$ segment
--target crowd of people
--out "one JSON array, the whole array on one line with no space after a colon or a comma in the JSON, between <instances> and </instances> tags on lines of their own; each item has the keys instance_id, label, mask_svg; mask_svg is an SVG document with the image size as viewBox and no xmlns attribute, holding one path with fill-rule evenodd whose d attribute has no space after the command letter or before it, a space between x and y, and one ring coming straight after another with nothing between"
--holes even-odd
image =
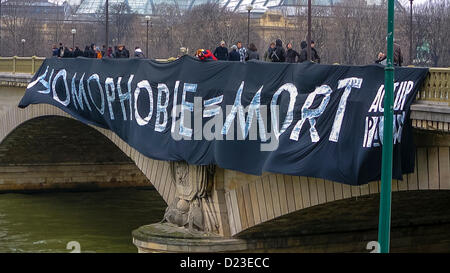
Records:
<instances>
[{"instance_id":1,"label":"crowd of people","mask_svg":"<svg viewBox=\"0 0 450 273\"><path fill-rule=\"evenodd\" d=\"M243 62L251 60L257 60L280 63L284 62L291 63L300 63L308 60L308 53L307 44L304 40L301 44L301 51L299 53L292 48L292 43L288 43L285 50L283 47L283 43L279 38L276 41L271 43L268 49L264 53L263 57L261 58L254 43L249 44L248 48L243 47L240 41L235 44L237 45L232 45L230 52L226 47L225 42L221 41L219 45L208 59L227 61L236 61ZM314 41L311 41L311 61L318 63L320 63L320 59L319 55L314 47L315 45ZM196 56L202 59L206 59L204 56L196 54ZM210 50L205 50L203 51L207 52Z\"/></svg>"},{"instance_id":2,"label":"crowd of people","mask_svg":"<svg viewBox=\"0 0 450 273\"><path fill-rule=\"evenodd\" d=\"M75 48L65 46L61 43L59 43L59 47L53 44L52 51L52 56L62 58L74 58L78 57L95 58L101 59L102 58L130 58L130 53L128 49L123 45L119 45L112 47L107 48L104 44L101 49L94 44L89 45L91 46L86 45L84 51L79 48L79 46L75 46ZM139 47L136 47L134 53L132 57L139 58L145 58L145 55Z\"/></svg>"},{"instance_id":3,"label":"crowd of people","mask_svg":"<svg viewBox=\"0 0 450 273\"><path fill-rule=\"evenodd\" d=\"M201 49L197 51L195 56L201 59L236 61L244 62L250 60L261 60L267 62L276 62L301 63L308 60L308 45L306 41L302 41L300 45L301 48L300 53L293 49L293 45L291 42L287 43L286 48L283 48L283 42L279 39L271 43L268 49L264 53L263 58L261 59L256 47L253 43L249 44L248 49L242 46L242 42L238 41L236 45L232 45L229 52L224 41L221 41L219 45L212 54L209 50ZM394 50L393 61L395 66L402 66L403 61L403 57L400 46L397 42L394 42ZM321 60L315 46L315 42L311 39L311 61L319 64ZM386 65L386 53L380 52L377 57L375 63Z\"/></svg>"},{"instance_id":4,"label":"crowd of people","mask_svg":"<svg viewBox=\"0 0 450 273\"><path fill-rule=\"evenodd\" d=\"M272 43L268 49L264 54L262 60L256 46L252 42L246 49L239 40L236 45L232 45L230 51L226 46L225 42L221 41L220 45L213 52L203 49L196 50L195 56L203 60L207 59L216 60L237 61L244 62L250 60L261 60L269 62L286 62L293 63L306 61L308 59L307 52L307 43L303 41L301 44L302 49L299 53L292 48L292 43L288 43L286 49L284 49L281 40L279 39ZM62 58L74 58L78 57L95 58L128 58L132 57L137 58L146 58L143 52L139 47L135 47L134 53L131 57L129 50L123 45L114 46L114 48L103 45L101 49L94 44L85 47L84 51L79 48L79 46L72 47L64 46L61 42L58 46L53 44L52 51L52 56ZM320 64L320 58L314 46L314 41L311 41L311 50L312 56L311 60Z\"/></svg>"},{"instance_id":5,"label":"crowd of people","mask_svg":"<svg viewBox=\"0 0 450 273\"><path fill-rule=\"evenodd\" d=\"M246 49L240 40L228 50L224 41L221 41L218 47L212 52L206 49L198 49L195 53L195 57L204 60L213 60L234 61L243 62L251 60L259 60L267 62L276 62L301 63L308 60L308 47L306 41L302 41L300 45L300 52L295 51L291 42L287 43L286 50L283 46L283 42L279 38L274 42L272 42L261 58L256 46L252 42ZM132 57L137 58L146 58L143 52L139 47L135 47L134 53L131 57L129 50L122 44L112 47L107 48L104 44L101 49L94 44L85 47L84 52L77 46L73 48L65 46L60 42L59 47L53 44L52 51L53 57L66 58L86 57L89 58L128 58ZM402 66L403 58L399 44L394 42L394 65ZM320 63L320 58L315 46L315 42L311 39L311 62ZM375 63L386 65L386 54L380 52L377 57Z\"/></svg>"},{"instance_id":6,"label":"crowd of people","mask_svg":"<svg viewBox=\"0 0 450 273\"><path fill-rule=\"evenodd\" d=\"M250 60L259 60L269 62L277 62L300 63L308 60L307 42L301 42L301 51L299 53L293 49L292 43L288 43L285 49L281 40L277 39L274 43L273 41L261 59L256 46L252 43L249 44L248 48L243 47L242 42L238 41L236 45L232 45L229 52L224 41L221 41L219 46L218 46L211 55L209 50L201 49L197 51L196 56L201 59L236 61L244 62ZM318 63L320 63L320 58L315 47L314 41L311 41L311 61Z\"/></svg>"}]
</instances>

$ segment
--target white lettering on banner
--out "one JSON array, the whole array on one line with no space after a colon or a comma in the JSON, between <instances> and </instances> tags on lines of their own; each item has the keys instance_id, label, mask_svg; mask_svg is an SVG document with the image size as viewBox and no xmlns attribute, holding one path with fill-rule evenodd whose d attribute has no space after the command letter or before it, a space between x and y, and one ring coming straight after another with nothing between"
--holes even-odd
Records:
<instances>
[{"instance_id":1,"label":"white lettering on banner","mask_svg":"<svg viewBox=\"0 0 450 273\"><path fill-rule=\"evenodd\" d=\"M197 84L185 83L184 86L182 96L181 112L180 123L179 133L183 136L190 137L192 136L192 128L186 127L185 124L186 124L185 117L185 111L194 112L193 105L193 103L186 100L186 93L188 92L195 93L197 88Z\"/></svg>"},{"instance_id":2,"label":"white lettering on banner","mask_svg":"<svg viewBox=\"0 0 450 273\"><path fill-rule=\"evenodd\" d=\"M175 83L173 99L172 115L172 119L171 132L173 135L175 132L175 127L177 115L177 104L178 90L180 81L176 81Z\"/></svg>"},{"instance_id":3,"label":"white lettering on banner","mask_svg":"<svg viewBox=\"0 0 450 273\"><path fill-rule=\"evenodd\" d=\"M155 127L155 131L159 132L163 132L165 129L167 124L168 116L167 109L170 95L169 90L166 84L160 84L162 83L158 84L158 88L157 109L157 114ZM161 114L163 114L163 120L161 123L160 120ZM164 103L162 103L162 102L163 92L164 94Z\"/></svg>"},{"instance_id":4,"label":"white lettering on banner","mask_svg":"<svg viewBox=\"0 0 450 273\"><path fill-rule=\"evenodd\" d=\"M147 80L143 80L138 83L134 93L134 99L135 117L137 124L141 126L147 125L152 116L153 112L153 96L151 87L148 81ZM137 105L140 92L141 88L143 88L147 90L149 97L150 102L149 107L149 112L147 116L146 116L143 120L138 111L138 105Z\"/></svg>"},{"instance_id":5,"label":"white lettering on banner","mask_svg":"<svg viewBox=\"0 0 450 273\"><path fill-rule=\"evenodd\" d=\"M260 109L260 104L261 92L264 86L261 86L252 99L248 108L248 114L246 120L244 113L244 108L241 102L241 98L245 82L243 81L240 86L237 92L234 103L231 109L231 111L227 116L224 124L222 130L222 135L227 135L233 122L237 115L241 131L242 139L244 139L247 137L252 125L252 121L255 114L257 119L259 128L260 136L262 141L266 141L265 128Z\"/></svg>"},{"instance_id":6,"label":"white lettering on banner","mask_svg":"<svg viewBox=\"0 0 450 273\"><path fill-rule=\"evenodd\" d=\"M72 97L73 103L76 109L78 109L77 105L77 101L81 110L84 110L84 106L83 99L89 111L93 111L92 110L88 101L84 87L83 81L85 74L82 75L79 81L79 85L78 92L76 88L76 83L75 81L77 73L75 73L72 79L71 86Z\"/></svg>"},{"instance_id":7,"label":"white lettering on banner","mask_svg":"<svg viewBox=\"0 0 450 273\"><path fill-rule=\"evenodd\" d=\"M53 99L59 103L60 103L65 106L67 106L70 102L70 93L69 88L67 82L67 73L65 69L63 69L59 71L53 80L52 83ZM63 81L66 95L66 99L63 101L60 100L56 91L56 84L58 80L61 76Z\"/></svg>"},{"instance_id":8,"label":"white lettering on banner","mask_svg":"<svg viewBox=\"0 0 450 273\"><path fill-rule=\"evenodd\" d=\"M308 120L310 124L310 136L312 142L317 142L321 139L315 127L316 123L316 118L320 117L324 111L329 102L332 89L327 85L323 85L316 88L313 92L309 94L301 110L302 114L301 119L297 123L291 133L290 138L292 140L298 141L301 130L306 120ZM316 109L309 109L313 103L316 96L323 95L321 103Z\"/></svg>"},{"instance_id":9,"label":"white lettering on banner","mask_svg":"<svg viewBox=\"0 0 450 273\"><path fill-rule=\"evenodd\" d=\"M381 85L368 111L369 115L365 119L365 126L364 137L362 146L365 148L378 147L383 144L383 139L384 117L380 114L384 113L384 106L383 108L385 90L383 85ZM393 125L393 144L401 143L402 132L405 121L406 113L404 109L405 103L414 86L414 82L411 81L394 82L394 101L393 108L394 112Z\"/></svg>"},{"instance_id":10,"label":"white lettering on banner","mask_svg":"<svg viewBox=\"0 0 450 273\"><path fill-rule=\"evenodd\" d=\"M322 133L317 130L317 121L328 107L333 91L329 85L321 85L308 94L300 110L301 118L293 125L294 113L298 95L297 87L292 83L283 83L270 98L263 98L263 85L256 90L244 90L246 82L242 81L237 90L233 105L223 105L226 98L224 94L217 94L209 98L188 96L188 93L196 93L199 84L184 82L180 100L178 97L180 81L176 80L172 91L166 83L158 83L141 80L134 86L134 74L129 75L124 93L123 77L107 77L102 81L97 73L93 73L89 77L84 73L77 79L77 73L72 74L64 69L56 70L46 66L42 74L28 85L27 90L31 89L40 94L48 95L56 102L66 107L72 102L75 110L92 112L91 103L105 119L115 120L122 116L124 122L128 120L128 110L130 122L134 118L139 126L153 126L155 132L164 132L169 122L172 136L176 141L175 135L190 138L194 135L194 140L223 140L224 136L229 140L235 140L234 123L236 119L238 129L236 133L238 140L256 140L259 133L261 142L278 140L282 134L292 127L289 140L298 141L307 120L309 124L309 136L312 143L320 142ZM338 81L337 90L345 88L337 94L339 101L328 138L330 142L339 142L345 119L349 119L346 124L354 125L354 120L361 117L351 117L345 114L350 101L361 96L361 91L354 92L362 87L363 78L349 77ZM383 144L384 85L380 85L371 103L366 116L362 117L364 124L364 136L362 142L364 148L378 147ZM405 106L414 87L414 81L406 81L394 82L394 97L393 144L401 143L406 116ZM289 97L285 118L281 122L278 109L284 90ZM122 114L114 112L114 103L120 103ZM249 106L242 106L242 97L245 91L246 102L250 99ZM138 101L145 105L149 104L148 109L138 110ZM68 85L68 75L72 75L70 89ZM265 114L270 103L270 118ZM150 123L155 108L155 123ZM140 96L144 88L149 95ZM151 86L157 86L157 97ZM109 115L105 114L106 103L108 105ZM255 92L251 100L249 96L250 92ZM267 101L261 106L261 99ZM173 102L170 110L168 102ZM320 105L312 110L312 105ZM143 111L148 115L141 117Z\"/></svg>"},{"instance_id":11,"label":"white lettering on banner","mask_svg":"<svg viewBox=\"0 0 450 273\"><path fill-rule=\"evenodd\" d=\"M333 124L332 129L329 140L333 142L338 142L339 137L346 107L348 98L353 87L354 88L361 88L362 83L364 79L356 78L347 78L339 81L338 85L338 89L345 88L343 95L341 97L340 101Z\"/></svg>"},{"instance_id":12,"label":"white lettering on banner","mask_svg":"<svg viewBox=\"0 0 450 273\"><path fill-rule=\"evenodd\" d=\"M114 114L112 106L113 101L114 103L115 97L115 87L114 83L113 78L108 77L105 81L105 91L107 99L109 112L110 112L110 116L111 120L114 120ZM109 89L112 92L108 92Z\"/></svg>"},{"instance_id":13,"label":"white lettering on banner","mask_svg":"<svg viewBox=\"0 0 450 273\"><path fill-rule=\"evenodd\" d=\"M99 112L99 113L103 115L104 113L105 106L103 90L101 85L100 83L99 76L96 74L94 74L90 76L87 81L87 87L90 98L92 102L96 108ZM101 98L101 107L99 108L95 102L92 96L92 94L90 86L90 81L91 81L94 80L98 83L97 84L100 94Z\"/></svg>"},{"instance_id":14,"label":"white lettering on banner","mask_svg":"<svg viewBox=\"0 0 450 273\"><path fill-rule=\"evenodd\" d=\"M44 94L46 94L50 93L50 83L52 78L53 72L54 74L54 69L51 70L48 81L45 80L49 67L48 65L43 75L38 76L36 80L28 84L27 89L29 89L31 88L38 83L40 83L46 88L43 90L38 90L37 92Z\"/></svg>"},{"instance_id":15,"label":"white lettering on banner","mask_svg":"<svg viewBox=\"0 0 450 273\"><path fill-rule=\"evenodd\" d=\"M297 88L291 83L286 83L279 88L274 94L271 101L271 114L272 128L275 136L276 136L277 140L281 134L283 134L293 121L293 112L297 95L298 95ZM288 91L290 97L289 104L287 111L286 116L281 129L279 129L278 122L279 118L275 109L279 95L284 91Z\"/></svg>"},{"instance_id":16,"label":"white lettering on banner","mask_svg":"<svg viewBox=\"0 0 450 273\"><path fill-rule=\"evenodd\" d=\"M131 87L131 83L134 76L135 75L131 74L128 81L127 88L127 92L123 93L122 92L121 83L122 77L118 77L117 84L117 92L122 112L123 120L127 120L126 110L125 106L124 101L128 100L129 102L130 120L132 120L132 110Z\"/></svg>"}]
</instances>

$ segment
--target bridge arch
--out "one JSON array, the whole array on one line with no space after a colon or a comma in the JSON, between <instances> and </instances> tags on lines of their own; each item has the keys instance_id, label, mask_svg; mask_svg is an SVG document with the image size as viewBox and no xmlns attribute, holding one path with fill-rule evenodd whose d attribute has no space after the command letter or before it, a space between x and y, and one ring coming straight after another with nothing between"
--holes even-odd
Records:
<instances>
[{"instance_id":1,"label":"bridge arch","mask_svg":"<svg viewBox=\"0 0 450 273\"><path fill-rule=\"evenodd\" d=\"M302 252L369 252L366 245L371 241L378 241L379 195L375 194L362 196L338 200L299 210L251 227L239 233L234 237L249 241L250 246L257 241L265 251L276 250ZM422 252L426 251L435 252L447 252L450 246L449 238L450 234L450 190L415 190L413 191L397 191L392 193L391 251L392 252Z\"/></svg>"},{"instance_id":2,"label":"bridge arch","mask_svg":"<svg viewBox=\"0 0 450 273\"><path fill-rule=\"evenodd\" d=\"M230 230L232 235L237 235L241 232L260 224L297 211L340 200L350 199L379 194L381 181L374 181L361 186L352 186L318 178L292 176L280 174L267 173L259 177L247 175L233 171L225 170L225 180L231 180L226 187L225 199L226 199L228 216L230 223ZM433 133L422 130L415 130L414 135L417 146L414 172L403 176L403 180L392 180L392 192L398 192L436 190L450 190L450 139L447 133Z\"/></svg>"},{"instance_id":3,"label":"bridge arch","mask_svg":"<svg viewBox=\"0 0 450 273\"><path fill-rule=\"evenodd\" d=\"M154 160L144 156L126 143L111 131L92 125L86 125L74 119L68 114L56 107L49 105L41 104L39 105L31 105L24 109L20 109L16 107L10 108L7 112L0 116L0 145L7 140L9 136L14 135L14 130L20 130L20 128L41 119L45 118L68 119L85 128L89 127L98 132L124 153L121 155L116 152L114 156L119 157L119 161L131 160L156 189L160 194L166 203L170 202L174 196L175 192L175 188L169 174L169 162ZM114 151L114 149L109 149L109 151Z\"/></svg>"},{"instance_id":4,"label":"bridge arch","mask_svg":"<svg viewBox=\"0 0 450 273\"><path fill-rule=\"evenodd\" d=\"M375 195L380 192L380 181L374 181L368 184L360 186L351 186L322 179L307 177L300 177L270 173L266 173L261 176L249 175L235 171L216 168L212 197L214 208L220 223L220 235L238 237L244 231L264 223L290 214L294 212L337 201ZM448 134L415 130L417 148L416 167L414 173L403 176L403 181L394 180L392 186L393 192L402 192L422 190L450 190L450 148ZM150 159L131 147L111 131L91 125L84 125L89 126L102 134L121 150L125 155L129 157L156 189L167 204L171 204L175 197L176 189L171 177L169 162ZM0 116L0 144L12 132L22 124L40 117L52 116L73 119L70 115L51 105L31 105L24 109L11 108L4 114Z\"/></svg>"}]
</instances>

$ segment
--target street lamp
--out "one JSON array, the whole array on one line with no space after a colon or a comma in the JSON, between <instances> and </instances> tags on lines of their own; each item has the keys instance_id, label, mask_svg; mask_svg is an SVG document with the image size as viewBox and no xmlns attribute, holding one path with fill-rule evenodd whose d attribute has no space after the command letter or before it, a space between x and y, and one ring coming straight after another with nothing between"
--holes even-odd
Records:
<instances>
[{"instance_id":1,"label":"street lamp","mask_svg":"<svg viewBox=\"0 0 450 273\"><path fill-rule=\"evenodd\" d=\"M247 47L249 46L250 30L250 13L253 8L253 6L251 5L247 5L246 8L248 12L248 34Z\"/></svg>"},{"instance_id":2,"label":"street lamp","mask_svg":"<svg viewBox=\"0 0 450 273\"><path fill-rule=\"evenodd\" d=\"M109 6L109 2L110 1L106 0L105 7L105 43L106 49L108 49L109 35L108 27L109 19L109 9L108 11Z\"/></svg>"},{"instance_id":3,"label":"street lamp","mask_svg":"<svg viewBox=\"0 0 450 273\"><path fill-rule=\"evenodd\" d=\"M409 62L411 66L413 62L413 39L412 28L413 18L412 20L413 12L413 0L410 0L410 43L409 54L410 58Z\"/></svg>"},{"instance_id":4,"label":"street lamp","mask_svg":"<svg viewBox=\"0 0 450 273\"><path fill-rule=\"evenodd\" d=\"M2 23L2 1L0 0L0 57L1 55L2 50L1 45L1 39Z\"/></svg>"},{"instance_id":5,"label":"street lamp","mask_svg":"<svg viewBox=\"0 0 450 273\"><path fill-rule=\"evenodd\" d=\"M146 57L149 58L148 48L149 44L149 23L151 19L151 18L148 14L146 17L145 15L146 23Z\"/></svg>"},{"instance_id":6,"label":"street lamp","mask_svg":"<svg viewBox=\"0 0 450 273\"><path fill-rule=\"evenodd\" d=\"M21 40L22 44L22 56L25 57L24 51L24 47L26 40L24 39Z\"/></svg>"},{"instance_id":7,"label":"street lamp","mask_svg":"<svg viewBox=\"0 0 450 273\"><path fill-rule=\"evenodd\" d=\"M71 48L75 49L74 42L76 31L76 30L74 27L71 31L73 38L73 47Z\"/></svg>"}]
</instances>

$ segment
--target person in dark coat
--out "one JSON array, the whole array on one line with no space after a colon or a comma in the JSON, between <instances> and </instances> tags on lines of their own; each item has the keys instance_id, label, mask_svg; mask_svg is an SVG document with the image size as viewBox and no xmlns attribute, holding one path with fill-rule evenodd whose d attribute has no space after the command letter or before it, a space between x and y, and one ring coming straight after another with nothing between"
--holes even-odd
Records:
<instances>
[{"instance_id":1,"label":"person in dark coat","mask_svg":"<svg viewBox=\"0 0 450 273\"><path fill-rule=\"evenodd\" d=\"M91 46L86 46L84 52L83 51L83 56L87 58L95 58L97 57L95 51L95 44L91 44Z\"/></svg>"},{"instance_id":2,"label":"person in dark coat","mask_svg":"<svg viewBox=\"0 0 450 273\"><path fill-rule=\"evenodd\" d=\"M301 51L300 55L299 62L303 62L307 60L308 60L307 43L306 41L302 41L301 44L302 51ZM320 63L320 58L315 48L315 44L313 40L311 42L311 54L312 56L311 61L313 62Z\"/></svg>"},{"instance_id":3,"label":"person in dark coat","mask_svg":"<svg viewBox=\"0 0 450 273\"><path fill-rule=\"evenodd\" d=\"M305 61L308 60L307 53L307 43L306 41L302 41L301 44L301 49L300 56L298 62L300 62L300 63Z\"/></svg>"},{"instance_id":4,"label":"person in dark coat","mask_svg":"<svg viewBox=\"0 0 450 273\"><path fill-rule=\"evenodd\" d=\"M106 57L107 51L106 45L103 45L102 48L101 53L102 57Z\"/></svg>"},{"instance_id":5,"label":"person in dark coat","mask_svg":"<svg viewBox=\"0 0 450 273\"><path fill-rule=\"evenodd\" d=\"M282 45L282 41L279 39L277 39L275 45L276 43L276 46L272 53L271 60L272 58L272 62L285 62L286 54L286 53Z\"/></svg>"},{"instance_id":6,"label":"person in dark coat","mask_svg":"<svg viewBox=\"0 0 450 273\"><path fill-rule=\"evenodd\" d=\"M116 47L115 45L112 53L112 57L114 58L117 58L118 52L118 47L116 44Z\"/></svg>"},{"instance_id":7,"label":"person in dark coat","mask_svg":"<svg viewBox=\"0 0 450 273\"><path fill-rule=\"evenodd\" d=\"M272 62L271 56L273 51L275 48L275 44L276 43L272 42L269 47L267 51L265 52L263 58L264 56L264 61L268 62Z\"/></svg>"},{"instance_id":8,"label":"person in dark coat","mask_svg":"<svg viewBox=\"0 0 450 273\"><path fill-rule=\"evenodd\" d=\"M286 62L291 63L297 63L300 58L300 54L292 48L292 44L290 43L288 43L287 46L286 58Z\"/></svg>"},{"instance_id":9,"label":"person in dark coat","mask_svg":"<svg viewBox=\"0 0 450 273\"><path fill-rule=\"evenodd\" d=\"M89 58L97 58L96 48L94 43L92 43L89 49L88 56L89 54Z\"/></svg>"},{"instance_id":10,"label":"person in dark coat","mask_svg":"<svg viewBox=\"0 0 450 273\"><path fill-rule=\"evenodd\" d=\"M394 42L394 48L393 57L394 65L398 66L402 66L403 62L403 57L400 46L395 40Z\"/></svg>"},{"instance_id":11,"label":"person in dark coat","mask_svg":"<svg viewBox=\"0 0 450 273\"><path fill-rule=\"evenodd\" d=\"M86 45L84 50L83 55L84 57L89 58L89 49L90 51L89 46Z\"/></svg>"},{"instance_id":12,"label":"person in dark coat","mask_svg":"<svg viewBox=\"0 0 450 273\"><path fill-rule=\"evenodd\" d=\"M128 50L128 48L127 50L125 46L123 46L123 50L125 58L130 58L130 54Z\"/></svg>"},{"instance_id":13,"label":"person in dark coat","mask_svg":"<svg viewBox=\"0 0 450 273\"><path fill-rule=\"evenodd\" d=\"M55 43L52 47L52 57L58 57L59 55L59 49L56 45Z\"/></svg>"},{"instance_id":14,"label":"person in dark coat","mask_svg":"<svg viewBox=\"0 0 450 273\"><path fill-rule=\"evenodd\" d=\"M230 48L232 49L229 54L228 59L230 61L240 61L240 55L237 51L237 47L238 46L234 45Z\"/></svg>"},{"instance_id":15,"label":"person in dark coat","mask_svg":"<svg viewBox=\"0 0 450 273\"><path fill-rule=\"evenodd\" d=\"M316 63L320 63L320 58L318 54L316 49L315 48L315 44L313 40L311 40L311 53L312 57L311 61L315 62Z\"/></svg>"},{"instance_id":16,"label":"person in dark coat","mask_svg":"<svg viewBox=\"0 0 450 273\"><path fill-rule=\"evenodd\" d=\"M64 55L64 48L62 43L59 43L58 53L58 57L61 57L61 59Z\"/></svg>"},{"instance_id":17,"label":"person in dark coat","mask_svg":"<svg viewBox=\"0 0 450 273\"><path fill-rule=\"evenodd\" d=\"M71 58L73 57L72 53L69 49L68 47L64 47L63 56L62 58Z\"/></svg>"},{"instance_id":18,"label":"person in dark coat","mask_svg":"<svg viewBox=\"0 0 450 273\"><path fill-rule=\"evenodd\" d=\"M257 49L255 45L252 42L249 46L248 51L248 60L257 60L261 59L259 57L259 53L257 53Z\"/></svg>"},{"instance_id":19,"label":"person in dark coat","mask_svg":"<svg viewBox=\"0 0 450 273\"><path fill-rule=\"evenodd\" d=\"M118 45L120 46L117 46L117 50L115 52L115 58L125 58L125 54L123 50L123 46L122 45Z\"/></svg>"},{"instance_id":20,"label":"person in dark coat","mask_svg":"<svg viewBox=\"0 0 450 273\"><path fill-rule=\"evenodd\" d=\"M124 45L120 45L119 44L118 49L115 55L115 58L129 58L129 52L125 47Z\"/></svg>"},{"instance_id":21,"label":"person in dark coat","mask_svg":"<svg viewBox=\"0 0 450 273\"><path fill-rule=\"evenodd\" d=\"M81 56L83 56L83 51L80 50L78 46L76 46L74 51L73 53L73 57L75 58Z\"/></svg>"},{"instance_id":22,"label":"person in dark coat","mask_svg":"<svg viewBox=\"0 0 450 273\"><path fill-rule=\"evenodd\" d=\"M228 60L228 50L225 46L225 42L223 41L221 41L219 46L214 50L213 55L219 60Z\"/></svg>"}]
</instances>

